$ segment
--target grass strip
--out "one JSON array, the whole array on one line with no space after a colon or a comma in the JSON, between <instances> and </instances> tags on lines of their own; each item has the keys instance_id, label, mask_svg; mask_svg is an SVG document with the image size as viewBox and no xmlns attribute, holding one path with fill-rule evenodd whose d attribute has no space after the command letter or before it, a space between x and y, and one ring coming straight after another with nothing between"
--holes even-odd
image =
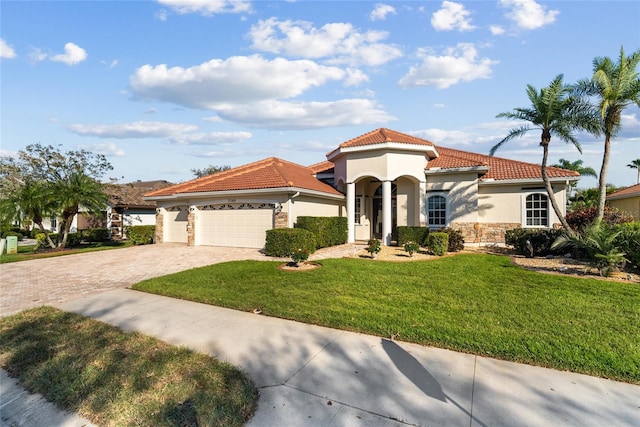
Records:
<instances>
[{"instance_id":1,"label":"grass strip","mask_svg":"<svg viewBox=\"0 0 640 427\"><path fill-rule=\"evenodd\" d=\"M24 261L36 259L47 258L69 255L82 253L124 248L133 246L132 241L110 241L106 242L102 242L83 244L79 247L68 248L57 250L36 251L37 245L30 245L18 246L18 254L7 254L5 253L0 255L0 264Z\"/></svg>"},{"instance_id":2,"label":"grass strip","mask_svg":"<svg viewBox=\"0 0 640 427\"><path fill-rule=\"evenodd\" d=\"M640 285L538 273L513 265L508 257L477 254L461 254L436 260L407 263L375 262L359 259L333 259L321 261L322 268L303 272L281 271L276 262L242 261L219 264L144 281L133 286L138 290L246 311L260 308L267 315L341 329L387 337L395 333L402 340L454 350L640 384Z\"/></svg>"},{"instance_id":3,"label":"grass strip","mask_svg":"<svg viewBox=\"0 0 640 427\"><path fill-rule=\"evenodd\" d=\"M19 379L28 391L40 393L63 409L78 413L100 426L241 426L252 416L257 396L253 383L242 373L230 364L220 362L208 356L170 345L139 333L126 333L114 327L85 317L48 307L43 307L0 319L0 366Z\"/></svg>"}]
</instances>

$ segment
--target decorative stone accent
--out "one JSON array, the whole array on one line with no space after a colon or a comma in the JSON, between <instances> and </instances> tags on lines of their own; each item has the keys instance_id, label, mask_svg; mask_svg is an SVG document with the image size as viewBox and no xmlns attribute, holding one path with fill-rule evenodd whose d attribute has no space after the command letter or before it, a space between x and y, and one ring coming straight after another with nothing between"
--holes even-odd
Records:
<instances>
[{"instance_id":1,"label":"decorative stone accent","mask_svg":"<svg viewBox=\"0 0 640 427\"><path fill-rule=\"evenodd\" d=\"M288 228L288 216L287 212L282 211L274 215L274 228Z\"/></svg>"},{"instance_id":2,"label":"decorative stone accent","mask_svg":"<svg viewBox=\"0 0 640 427\"><path fill-rule=\"evenodd\" d=\"M195 244L195 231L196 215L195 210L191 209L190 210L187 219L187 245L190 246L194 246Z\"/></svg>"},{"instance_id":3,"label":"decorative stone accent","mask_svg":"<svg viewBox=\"0 0 640 427\"><path fill-rule=\"evenodd\" d=\"M508 229L521 228L521 223L454 223L450 223L450 227L461 231L463 235L465 242L470 244L474 243L479 244L486 243L488 244L505 243L505 233Z\"/></svg>"},{"instance_id":4,"label":"decorative stone accent","mask_svg":"<svg viewBox=\"0 0 640 427\"><path fill-rule=\"evenodd\" d=\"M164 218L162 213L157 213L156 215L155 230L155 243L163 243L163 232Z\"/></svg>"}]
</instances>

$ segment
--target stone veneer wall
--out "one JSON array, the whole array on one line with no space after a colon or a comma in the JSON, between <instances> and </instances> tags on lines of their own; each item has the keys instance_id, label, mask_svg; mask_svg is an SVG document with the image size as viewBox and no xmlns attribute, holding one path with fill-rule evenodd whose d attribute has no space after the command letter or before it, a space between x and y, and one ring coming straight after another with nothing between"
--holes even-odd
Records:
<instances>
[{"instance_id":1,"label":"stone veneer wall","mask_svg":"<svg viewBox=\"0 0 640 427\"><path fill-rule=\"evenodd\" d=\"M274 228L278 229L279 228L288 228L288 216L287 212L282 211L274 215Z\"/></svg>"},{"instance_id":2,"label":"stone veneer wall","mask_svg":"<svg viewBox=\"0 0 640 427\"><path fill-rule=\"evenodd\" d=\"M163 226L164 222L163 218L164 218L162 213L157 213L156 215L155 232L155 243L163 243Z\"/></svg>"},{"instance_id":3,"label":"stone veneer wall","mask_svg":"<svg viewBox=\"0 0 640 427\"><path fill-rule=\"evenodd\" d=\"M454 222L450 224L451 228L462 231L463 236L466 244L488 244L505 243L505 231L516 228L521 228L521 223L458 223Z\"/></svg>"},{"instance_id":4,"label":"stone veneer wall","mask_svg":"<svg viewBox=\"0 0 640 427\"><path fill-rule=\"evenodd\" d=\"M189 212L187 220L187 246L191 246L195 245L195 212L190 209Z\"/></svg>"}]
</instances>

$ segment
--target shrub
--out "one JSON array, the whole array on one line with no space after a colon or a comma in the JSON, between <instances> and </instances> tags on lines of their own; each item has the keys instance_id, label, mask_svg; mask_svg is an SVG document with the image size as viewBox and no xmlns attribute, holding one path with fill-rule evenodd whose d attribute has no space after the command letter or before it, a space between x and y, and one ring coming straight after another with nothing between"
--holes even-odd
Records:
<instances>
[{"instance_id":1,"label":"shrub","mask_svg":"<svg viewBox=\"0 0 640 427\"><path fill-rule=\"evenodd\" d=\"M448 228L442 228L437 231L443 232L448 234L448 245L447 252L458 252L464 249L464 238L462 232L459 230L455 230L451 228L447 227Z\"/></svg>"},{"instance_id":2,"label":"shrub","mask_svg":"<svg viewBox=\"0 0 640 427\"><path fill-rule=\"evenodd\" d=\"M380 241L376 238L374 237L368 241L367 252L369 252L373 258L373 256L381 251L381 245Z\"/></svg>"},{"instance_id":3,"label":"shrub","mask_svg":"<svg viewBox=\"0 0 640 427\"><path fill-rule=\"evenodd\" d=\"M266 230L265 255L275 257L290 257L297 249L305 249L311 253L315 252L316 247L315 236L311 231L299 228L280 228L280 229Z\"/></svg>"},{"instance_id":4,"label":"shrub","mask_svg":"<svg viewBox=\"0 0 640 427\"><path fill-rule=\"evenodd\" d=\"M528 241L532 244L534 256L544 256L552 254L557 254L561 252L561 248L555 249L551 248L554 242L561 234L561 230L551 229L533 229L518 228L505 231L505 243L515 249L518 254L523 255L528 255L526 249L526 242Z\"/></svg>"},{"instance_id":5,"label":"shrub","mask_svg":"<svg viewBox=\"0 0 640 427\"><path fill-rule=\"evenodd\" d=\"M640 222L632 222L618 225L613 229L619 233L616 237L615 242L614 242L621 252L625 253L631 267L636 269L640 269Z\"/></svg>"},{"instance_id":6,"label":"shrub","mask_svg":"<svg viewBox=\"0 0 640 427\"><path fill-rule=\"evenodd\" d=\"M19 232L12 230L8 230L10 231L4 231L1 235L2 238L5 238L9 236L13 236L17 237L18 241L22 241L23 239L23 235Z\"/></svg>"},{"instance_id":7,"label":"shrub","mask_svg":"<svg viewBox=\"0 0 640 427\"><path fill-rule=\"evenodd\" d=\"M150 244L154 242L155 232L155 225L142 225L140 226L132 226L126 227L126 234L129 240L131 240L134 245L139 245Z\"/></svg>"},{"instance_id":8,"label":"shrub","mask_svg":"<svg viewBox=\"0 0 640 427\"><path fill-rule=\"evenodd\" d=\"M347 239L347 217L326 217L304 216L298 217L294 228L304 229L313 233L316 239L316 249L338 245L346 243Z\"/></svg>"},{"instance_id":9,"label":"shrub","mask_svg":"<svg viewBox=\"0 0 640 427\"><path fill-rule=\"evenodd\" d=\"M427 239L428 243L428 247L433 254L438 256L442 256L446 254L448 245L448 234L444 232L434 232L429 234Z\"/></svg>"},{"instance_id":10,"label":"shrub","mask_svg":"<svg viewBox=\"0 0 640 427\"><path fill-rule=\"evenodd\" d=\"M66 246L67 248L80 246L81 242L81 237L80 233L69 233L67 239ZM50 233L49 235L51 239L55 244L59 244L59 239L63 239L63 235L58 233Z\"/></svg>"},{"instance_id":11,"label":"shrub","mask_svg":"<svg viewBox=\"0 0 640 427\"><path fill-rule=\"evenodd\" d=\"M36 239L38 234L40 234L44 232L37 227L35 227L31 230L30 235L30 237L34 239Z\"/></svg>"},{"instance_id":12,"label":"shrub","mask_svg":"<svg viewBox=\"0 0 640 427\"><path fill-rule=\"evenodd\" d=\"M419 252L420 248L420 244L413 242L409 241L404 243L404 248L405 252L408 252L409 256L412 257L414 253Z\"/></svg>"},{"instance_id":13,"label":"shrub","mask_svg":"<svg viewBox=\"0 0 640 427\"><path fill-rule=\"evenodd\" d=\"M397 226L397 238L398 246L403 246L407 242L415 242L423 246L426 246L426 240L429 233L429 227L411 226Z\"/></svg>"},{"instance_id":14,"label":"shrub","mask_svg":"<svg viewBox=\"0 0 640 427\"><path fill-rule=\"evenodd\" d=\"M44 233L39 233L35 235L36 243L36 249L38 249L45 248L49 246L46 236Z\"/></svg>"},{"instance_id":15,"label":"shrub","mask_svg":"<svg viewBox=\"0 0 640 427\"><path fill-rule=\"evenodd\" d=\"M586 208L581 208L567 214L565 218L570 227L576 231L580 231L592 224L596 217L596 207L590 207ZM613 207L605 206L603 221L605 223L612 227L616 225L631 222L633 221L633 217Z\"/></svg>"},{"instance_id":16,"label":"shrub","mask_svg":"<svg viewBox=\"0 0 640 427\"><path fill-rule=\"evenodd\" d=\"M306 261L309 257L310 253L307 249L301 249L299 248L294 251L291 255L292 261L297 264L298 263L302 263Z\"/></svg>"},{"instance_id":17,"label":"shrub","mask_svg":"<svg viewBox=\"0 0 640 427\"><path fill-rule=\"evenodd\" d=\"M106 241L110 239L110 232L108 228L94 228L90 229L83 230L81 234L84 241L89 242L101 242Z\"/></svg>"}]
</instances>

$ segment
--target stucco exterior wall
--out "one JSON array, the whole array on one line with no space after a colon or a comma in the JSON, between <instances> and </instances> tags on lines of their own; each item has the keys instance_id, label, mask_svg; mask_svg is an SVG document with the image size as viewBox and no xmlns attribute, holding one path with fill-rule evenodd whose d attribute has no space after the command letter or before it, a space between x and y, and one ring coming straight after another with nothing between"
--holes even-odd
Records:
<instances>
[{"instance_id":1,"label":"stucco exterior wall","mask_svg":"<svg viewBox=\"0 0 640 427\"><path fill-rule=\"evenodd\" d=\"M346 210L344 202L325 199L318 199L305 196L302 196L292 199L287 209L294 224L299 216L321 216L325 217L338 216L346 216Z\"/></svg>"},{"instance_id":2,"label":"stucco exterior wall","mask_svg":"<svg viewBox=\"0 0 640 427\"><path fill-rule=\"evenodd\" d=\"M457 174L439 174L427 176L426 193L425 197L427 197L432 193L442 192L448 196L448 219L449 223L456 222L473 223L478 222L478 212L481 206L482 202L478 194L478 190L477 173L461 173Z\"/></svg>"},{"instance_id":3,"label":"stucco exterior wall","mask_svg":"<svg viewBox=\"0 0 640 427\"><path fill-rule=\"evenodd\" d=\"M364 176L369 176L384 180L394 180L399 177L405 175L410 175L419 180L423 180L423 172L427 162L425 153L408 151L396 150L386 152L374 150L361 152L349 153L335 160L335 181L353 182Z\"/></svg>"},{"instance_id":4,"label":"stucco exterior wall","mask_svg":"<svg viewBox=\"0 0 640 427\"><path fill-rule=\"evenodd\" d=\"M521 185L480 185L478 189L478 222L485 223L515 223L520 224L524 227L523 221L524 209L524 200L528 194L536 193L547 194L543 186ZM557 202L563 213L566 212L566 194L564 186L553 186L554 194ZM550 226L560 222L549 202L549 212Z\"/></svg>"},{"instance_id":5,"label":"stucco exterior wall","mask_svg":"<svg viewBox=\"0 0 640 427\"><path fill-rule=\"evenodd\" d=\"M630 197L625 199L609 200L608 203L610 206L616 208L629 214L633 216L636 221L640 221L640 195L635 197Z\"/></svg>"}]
</instances>

